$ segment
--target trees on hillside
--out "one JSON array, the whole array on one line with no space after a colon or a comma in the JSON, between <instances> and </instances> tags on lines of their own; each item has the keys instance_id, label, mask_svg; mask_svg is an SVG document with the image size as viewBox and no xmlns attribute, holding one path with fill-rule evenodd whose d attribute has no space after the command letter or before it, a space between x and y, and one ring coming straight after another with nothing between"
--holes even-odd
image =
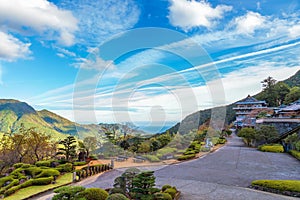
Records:
<instances>
[{"instance_id":1,"label":"trees on hillside","mask_svg":"<svg viewBox=\"0 0 300 200\"><path fill-rule=\"evenodd\" d=\"M287 104L291 103L299 99L300 99L300 87L296 87L296 86L292 88L291 89L288 94L287 94L285 98L284 103Z\"/></svg>"}]
</instances>

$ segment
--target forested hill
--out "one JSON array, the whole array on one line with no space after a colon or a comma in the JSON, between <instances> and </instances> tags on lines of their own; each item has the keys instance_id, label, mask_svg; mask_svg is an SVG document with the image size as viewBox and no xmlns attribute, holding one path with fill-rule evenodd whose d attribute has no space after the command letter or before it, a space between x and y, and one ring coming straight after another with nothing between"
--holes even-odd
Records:
<instances>
[{"instance_id":1,"label":"forested hill","mask_svg":"<svg viewBox=\"0 0 300 200\"><path fill-rule=\"evenodd\" d=\"M191 114L186 117L179 123L167 130L168 131L172 133L174 133L178 131L182 134L184 134L188 133L191 129L196 129L205 122L211 118L211 115L212 109L208 109L199 111L196 112ZM285 83L290 89L293 88L300 87L300 69L296 74L285 80L280 82L278 82L275 84L281 83ZM228 124L235 120L235 113L232 108L233 108L236 102L225 106L226 112L225 124ZM263 98L264 94L263 95L264 91L260 92L254 96L259 99ZM224 107L219 107L217 108L213 108L216 110L215 114L218 110L222 111L223 108L224 110Z\"/></svg>"}]
</instances>

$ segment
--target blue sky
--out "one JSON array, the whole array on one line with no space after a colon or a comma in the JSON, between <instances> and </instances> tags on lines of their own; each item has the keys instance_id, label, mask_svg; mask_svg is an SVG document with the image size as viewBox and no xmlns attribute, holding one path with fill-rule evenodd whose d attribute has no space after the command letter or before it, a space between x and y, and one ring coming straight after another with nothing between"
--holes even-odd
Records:
<instances>
[{"instance_id":1,"label":"blue sky","mask_svg":"<svg viewBox=\"0 0 300 200\"><path fill-rule=\"evenodd\" d=\"M132 121L138 125L149 125L165 126L178 121L194 111L234 102L250 94L255 94L261 90L260 81L269 76L281 81L292 75L299 69L300 53L300 6L298 0L259 0L255 1L231 0L209 0L205 1L187 0L51 0L0 0L0 78L1 98L11 98L25 101L38 109L48 109L72 120L83 123Z\"/></svg>"}]
</instances>

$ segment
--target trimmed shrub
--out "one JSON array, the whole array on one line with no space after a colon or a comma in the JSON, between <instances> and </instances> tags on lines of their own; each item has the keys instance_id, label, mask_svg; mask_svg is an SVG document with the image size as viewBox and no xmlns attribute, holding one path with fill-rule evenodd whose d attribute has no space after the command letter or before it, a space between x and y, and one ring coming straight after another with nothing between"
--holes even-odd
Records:
<instances>
[{"instance_id":1,"label":"trimmed shrub","mask_svg":"<svg viewBox=\"0 0 300 200\"><path fill-rule=\"evenodd\" d=\"M164 193L167 193L171 195L171 196L173 200L177 192L176 188L169 188L165 190Z\"/></svg>"},{"instance_id":2,"label":"trimmed shrub","mask_svg":"<svg viewBox=\"0 0 300 200\"><path fill-rule=\"evenodd\" d=\"M161 190L162 190L163 193L166 189L171 188L172 188L172 186L167 184L165 185L163 185Z\"/></svg>"},{"instance_id":3,"label":"trimmed shrub","mask_svg":"<svg viewBox=\"0 0 300 200\"><path fill-rule=\"evenodd\" d=\"M28 164L24 164L23 162L22 168L25 168L23 169L31 167L36 167L34 165Z\"/></svg>"},{"instance_id":4,"label":"trimmed shrub","mask_svg":"<svg viewBox=\"0 0 300 200\"><path fill-rule=\"evenodd\" d=\"M9 176L5 176L7 177L0 178L0 187L2 187L7 181L11 181L10 182L14 180L14 179L11 175Z\"/></svg>"},{"instance_id":5,"label":"trimmed shrub","mask_svg":"<svg viewBox=\"0 0 300 200\"><path fill-rule=\"evenodd\" d=\"M114 193L116 194L112 194L107 197L106 200L129 200L125 195L118 193Z\"/></svg>"},{"instance_id":6,"label":"trimmed shrub","mask_svg":"<svg viewBox=\"0 0 300 200\"><path fill-rule=\"evenodd\" d=\"M154 196L154 200L172 200L173 199L171 195L168 193L155 193Z\"/></svg>"},{"instance_id":7,"label":"trimmed shrub","mask_svg":"<svg viewBox=\"0 0 300 200\"><path fill-rule=\"evenodd\" d=\"M32 184L35 185L47 185L51 183L52 183L52 182L54 179L52 176L50 177L46 177L34 179L32 179Z\"/></svg>"},{"instance_id":8,"label":"trimmed shrub","mask_svg":"<svg viewBox=\"0 0 300 200\"><path fill-rule=\"evenodd\" d=\"M210 149L205 147L201 147L200 151L203 152L209 152L210 150Z\"/></svg>"},{"instance_id":9,"label":"trimmed shrub","mask_svg":"<svg viewBox=\"0 0 300 200\"><path fill-rule=\"evenodd\" d=\"M125 194L122 188L118 188L114 187L116 188L112 188L109 190L109 194L115 194L120 193L121 194Z\"/></svg>"},{"instance_id":10,"label":"trimmed shrub","mask_svg":"<svg viewBox=\"0 0 300 200\"><path fill-rule=\"evenodd\" d=\"M268 188L270 188L282 191L300 192L300 180L254 180L251 185L254 186L260 186Z\"/></svg>"},{"instance_id":11,"label":"trimmed shrub","mask_svg":"<svg viewBox=\"0 0 300 200\"><path fill-rule=\"evenodd\" d=\"M219 138L218 140L218 144L225 144L227 140L224 138Z\"/></svg>"},{"instance_id":12,"label":"trimmed shrub","mask_svg":"<svg viewBox=\"0 0 300 200\"><path fill-rule=\"evenodd\" d=\"M300 152L295 150L291 150L290 153L290 154L299 160L300 160Z\"/></svg>"},{"instance_id":13,"label":"trimmed shrub","mask_svg":"<svg viewBox=\"0 0 300 200\"><path fill-rule=\"evenodd\" d=\"M108 192L107 192L104 190L100 188L88 188L83 191L79 193L80 197L84 197L87 200L104 200L109 196Z\"/></svg>"},{"instance_id":14,"label":"trimmed shrub","mask_svg":"<svg viewBox=\"0 0 300 200\"><path fill-rule=\"evenodd\" d=\"M21 167L25 164L23 163L16 163L12 166L16 169Z\"/></svg>"},{"instance_id":15,"label":"trimmed shrub","mask_svg":"<svg viewBox=\"0 0 300 200\"><path fill-rule=\"evenodd\" d=\"M34 164L39 167L45 166L43 167L50 167L51 166L51 162L54 162L50 160L45 160L47 161L38 161Z\"/></svg>"},{"instance_id":16,"label":"trimmed shrub","mask_svg":"<svg viewBox=\"0 0 300 200\"><path fill-rule=\"evenodd\" d=\"M82 166L87 164L87 162L83 161L81 162L74 162L73 165L76 166Z\"/></svg>"},{"instance_id":17,"label":"trimmed shrub","mask_svg":"<svg viewBox=\"0 0 300 200\"><path fill-rule=\"evenodd\" d=\"M194 154L191 154L187 155L183 155L178 157L178 159L179 161L186 160L190 159L195 158L196 155Z\"/></svg>"},{"instance_id":18,"label":"trimmed shrub","mask_svg":"<svg viewBox=\"0 0 300 200\"><path fill-rule=\"evenodd\" d=\"M193 150L186 150L188 151L184 152L184 155L188 155L195 154L195 151Z\"/></svg>"},{"instance_id":19,"label":"trimmed shrub","mask_svg":"<svg viewBox=\"0 0 300 200\"><path fill-rule=\"evenodd\" d=\"M41 173L36 176L36 178L45 177L55 176L59 176L60 174L60 172L58 170L54 169L44 169Z\"/></svg>"},{"instance_id":20,"label":"trimmed shrub","mask_svg":"<svg viewBox=\"0 0 300 200\"><path fill-rule=\"evenodd\" d=\"M91 155L88 157L92 160L98 160L97 156L93 155Z\"/></svg>"},{"instance_id":21,"label":"trimmed shrub","mask_svg":"<svg viewBox=\"0 0 300 200\"><path fill-rule=\"evenodd\" d=\"M0 194L2 194L8 189L19 184L19 180L15 179L11 181L7 186L3 187L1 187L0 192Z\"/></svg>"},{"instance_id":22,"label":"trimmed shrub","mask_svg":"<svg viewBox=\"0 0 300 200\"><path fill-rule=\"evenodd\" d=\"M56 169L60 172L72 172L73 170L73 165L70 163L64 163L66 164L62 164L56 167Z\"/></svg>"},{"instance_id":23,"label":"trimmed shrub","mask_svg":"<svg viewBox=\"0 0 300 200\"><path fill-rule=\"evenodd\" d=\"M69 199L77 199L78 195L83 191L85 190L85 188L81 186L62 186L64 187L60 187L54 190L54 193L58 193L57 194L53 196L52 200L56 200Z\"/></svg>"},{"instance_id":24,"label":"trimmed shrub","mask_svg":"<svg viewBox=\"0 0 300 200\"><path fill-rule=\"evenodd\" d=\"M279 145L274 146L268 145L264 145L260 147L259 146L259 150L265 152L270 152L279 153L283 153L284 151L284 149L282 145L278 146Z\"/></svg>"},{"instance_id":25,"label":"trimmed shrub","mask_svg":"<svg viewBox=\"0 0 300 200\"><path fill-rule=\"evenodd\" d=\"M26 169L25 170L25 174L27 175L31 175L29 176L35 177L43 171L41 168L34 166L35 167L30 167Z\"/></svg>"},{"instance_id":26,"label":"trimmed shrub","mask_svg":"<svg viewBox=\"0 0 300 200\"><path fill-rule=\"evenodd\" d=\"M21 186L19 185L17 186L15 186L9 189L4 192L4 196L6 197L14 193L20 189L21 189Z\"/></svg>"}]
</instances>

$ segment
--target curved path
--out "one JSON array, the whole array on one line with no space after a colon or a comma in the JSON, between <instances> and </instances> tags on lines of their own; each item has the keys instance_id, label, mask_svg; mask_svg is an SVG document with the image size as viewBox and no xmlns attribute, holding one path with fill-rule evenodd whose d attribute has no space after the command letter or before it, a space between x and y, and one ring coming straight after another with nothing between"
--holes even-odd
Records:
<instances>
[{"instance_id":1,"label":"curved path","mask_svg":"<svg viewBox=\"0 0 300 200\"><path fill-rule=\"evenodd\" d=\"M156 182L158 187L167 184L175 185L182 193L181 200L192 200L211 199L215 200L232 199L230 200L239 199L248 200L257 199L264 200L275 199L295 199L295 198L257 191L246 188L250 185L253 180L260 179L289 179L300 180L300 162L294 158L287 154L269 153L260 152L252 148L245 147L241 139L233 135L225 146L215 152L198 159L168 166L144 167L140 169L145 170L155 170ZM76 184L88 187L98 187L105 188L112 187L114 178L120 175L126 169L115 169L102 175L89 178ZM53 194L49 193L31 199L50 199Z\"/></svg>"}]
</instances>

